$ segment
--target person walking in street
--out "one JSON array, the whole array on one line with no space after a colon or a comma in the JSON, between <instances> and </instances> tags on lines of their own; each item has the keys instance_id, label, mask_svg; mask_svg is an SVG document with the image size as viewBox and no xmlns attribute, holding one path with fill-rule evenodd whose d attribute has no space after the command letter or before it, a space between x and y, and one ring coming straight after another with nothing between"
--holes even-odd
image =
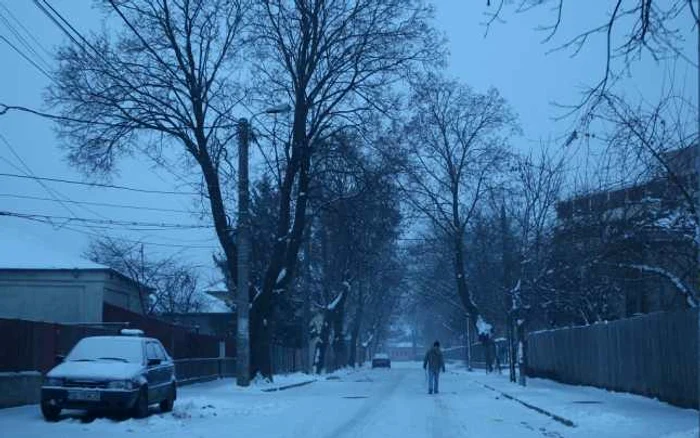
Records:
<instances>
[{"instance_id":1,"label":"person walking in street","mask_svg":"<svg viewBox=\"0 0 700 438\"><path fill-rule=\"evenodd\" d=\"M439 341L435 341L432 348L428 350L425 356L423 366L428 372L428 378L429 394L435 394L439 393L438 385L440 371L445 372L445 366L443 356L440 347Z\"/></svg>"}]
</instances>

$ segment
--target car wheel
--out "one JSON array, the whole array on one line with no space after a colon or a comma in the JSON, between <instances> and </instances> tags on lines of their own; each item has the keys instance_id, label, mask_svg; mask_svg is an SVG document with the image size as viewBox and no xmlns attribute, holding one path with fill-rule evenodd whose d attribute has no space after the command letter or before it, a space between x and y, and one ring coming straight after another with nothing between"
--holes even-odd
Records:
<instances>
[{"instance_id":1,"label":"car wheel","mask_svg":"<svg viewBox=\"0 0 700 438\"><path fill-rule=\"evenodd\" d=\"M54 422L58 421L61 412L61 408L47 403L41 402L41 411L43 416L46 421L50 422Z\"/></svg>"},{"instance_id":2,"label":"car wheel","mask_svg":"<svg viewBox=\"0 0 700 438\"><path fill-rule=\"evenodd\" d=\"M164 400L160 402L160 408L161 412L165 413L173 411L174 402L176 398L176 388L174 384L173 384L170 389L168 397Z\"/></svg>"},{"instance_id":3,"label":"car wheel","mask_svg":"<svg viewBox=\"0 0 700 438\"><path fill-rule=\"evenodd\" d=\"M147 417L149 412L148 389L147 387L142 387L139 393L139 395L134 407L133 417L137 418L143 418Z\"/></svg>"}]
</instances>

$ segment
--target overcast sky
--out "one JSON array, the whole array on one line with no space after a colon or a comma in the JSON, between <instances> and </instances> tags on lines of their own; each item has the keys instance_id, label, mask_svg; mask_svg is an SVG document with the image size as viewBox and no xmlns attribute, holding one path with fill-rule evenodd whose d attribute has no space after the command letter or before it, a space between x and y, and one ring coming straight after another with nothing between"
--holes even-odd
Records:
<instances>
[{"instance_id":1,"label":"overcast sky","mask_svg":"<svg viewBox=\"0 0 700 438\"><path fill-rule=\"evenodd\" d=\"M544 34L534 29L551 21L555 16L546 7L523 14L505 14L505 22L494 24L487 36L483 25L486 0L436 0L437 13L436 26L448 37L450 51L449 74L480 91L492 86L497 87L519 115L524 134L513 142L518 149L527 150L542 141L562 142L570 131L570 121L555 121L554 117L561 114L551 103L576 103L582 86L592 84L601 78L604 60L603 39L592 40L577 57L571 59L565 51L546 55L548 50L584 29L604 20L610 2L605 0L566 2L561 33L548 45L541 44ZM150 194L108 189L66 185L47 181L43 187L34 180L0 176L0 210L60 216L196 225L208 225L206 218L202 220L191 213L199 210L197 197L175 194ZM28 174L45 177L85 180L85 176L68 166L50 123L41 118L26 114L8 113L0 117L0 173ZM183 258L202 267L206 277L214 275L211 266L211 254L217 243L209 229L146 232L113 227L112 236L144 241L146 254L180 252ZM0 39L0 102L42 109L42 94L48 83L48 79ZM73 255L80 254L85 248L89 239L88 233L103 233L103 229L94 227L89 229L76 223L56 220L52 226L21 219L0 217L0 246L3 234L33 235L48 245ZM673 68L675 78L692 100L696 100L697 70L687 63L657 64L650 59L643 59L635 67L624 88L630 95L643 95L652 99L659 90L666 74ZM141 157L123 161L111 183L151 190L174 192L188 192L192 189L184 184L177 168L164 169ZM64 41L64 36L30 0L0 0L0 14L11 20L8 9L49 52ZM50 3L83 33L101 26L101 16L89 0L54 0ZM690 22L678 25L688 36L687 55L695 61L694 38ZM17 45L17 41L0 17L0 34ZM75 204L69 201L119 204L130 208ZM64 202L14 198L6 195L42 198L61 198Z\"/></svg>"}]
</instances>

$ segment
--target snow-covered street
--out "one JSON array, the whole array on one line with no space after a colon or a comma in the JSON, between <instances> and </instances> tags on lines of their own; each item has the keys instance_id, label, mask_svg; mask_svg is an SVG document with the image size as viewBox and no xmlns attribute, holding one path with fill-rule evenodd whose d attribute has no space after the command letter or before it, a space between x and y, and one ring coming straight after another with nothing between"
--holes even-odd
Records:
<instances>
[{"instance_id":1,"label":"snow-covered street","mask_svg":"<svg viewBox=\"0 0 700 438\"><path fill-rule=\"evenodd\" d=\"M642 397L610 393L596 389L572 387L534 379L526 390L510 384L505 376L485 376L482 371L467 373L453 367L441 378L441 394L432 396L427 395L423 371L418 364L396 364L394 369L343 371L309 385L278 392L263 392L259 386L241 390L229 379L182 388L173 414L162 415L156 411L145 420L120 420L101 418L88 422L77 416L66 416L57 424L45 423L36 405L0 410L0 435L4 437L109 437L130 436L208 438L242 436L258 438L274 437L337 438L364 437L551 437L641 437L688 438L697 436L697 411L680 409ZM484 385L516 396L522 400L574 421L576 427L568 427L544 415L506 398Z\"/></svg>"}]
</instances>

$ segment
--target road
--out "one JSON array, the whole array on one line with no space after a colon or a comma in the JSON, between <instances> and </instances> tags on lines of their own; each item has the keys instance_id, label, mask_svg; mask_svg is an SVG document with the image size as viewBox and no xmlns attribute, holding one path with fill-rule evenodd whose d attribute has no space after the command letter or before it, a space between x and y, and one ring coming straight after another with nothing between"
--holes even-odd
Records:
<instances>
[{"instance_id":1,"label":"road","mask_svg":"<svg viewBox=\"0 0 700 438\"><path fill-rule=\"evenodd\" d=\"M160 415L156 410L149 418L142 420L118 420L102 418L87 422L78 415L67 415L58 423L52 424L43 422L35 405L0 411L0 435L10 437L92 437L107 438L121 436L210 438L235 436L264 437L343 438L398 437L402 438L501 437L563 437L567 428L542 415L503 398L469 380L464 373L446 373L441 380L441 394L427 395L424 371L416 364L408 364L388 370L363 370L338 374L329 380L324 378L307 386L276 392L266 393L254 388L242 390L234 386L232 381L226 380L182 388L173 414Z\"/></svg>"}]
</instances>

